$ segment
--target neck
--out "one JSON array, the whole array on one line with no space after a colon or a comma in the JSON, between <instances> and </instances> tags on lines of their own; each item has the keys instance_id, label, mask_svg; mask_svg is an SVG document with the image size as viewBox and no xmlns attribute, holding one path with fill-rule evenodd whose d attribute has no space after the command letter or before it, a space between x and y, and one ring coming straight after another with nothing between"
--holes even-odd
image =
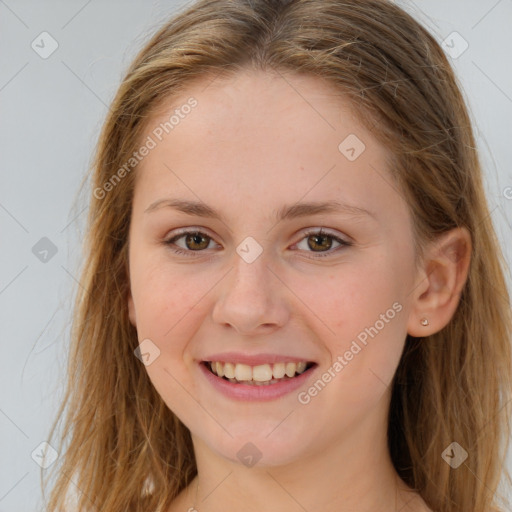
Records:
<instances>
[{"instance_id":1,"label":"neck","mask_svg":"<svg viewBox=\"0 0 512 512\"><path fill-rule=\"evenodd\" d=\"M288 464L279 466L255 466L250 468L225 458L214 452L201 441L193 436L198 470L198 475L184 493L182 502L186 510L194 509L199 512L216 512L239 509L267 512L278 510L292 510L314 512L343 512L347 511L370 512L377 510L384 512L394 512L400 510L423 510L404 505L411 502L411 498L418 499L399 478L392 464L387 446L386 433L376 428L374 423L360 424L357 432L320 452L316 451Z\"/></svg>"}]
</instances>

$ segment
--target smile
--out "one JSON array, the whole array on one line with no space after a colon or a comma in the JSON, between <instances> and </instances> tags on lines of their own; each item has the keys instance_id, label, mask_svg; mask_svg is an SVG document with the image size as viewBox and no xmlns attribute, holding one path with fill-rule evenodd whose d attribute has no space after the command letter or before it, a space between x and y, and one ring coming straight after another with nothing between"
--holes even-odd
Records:
<instances>
[{"instance_id":1,"label":"smile","mask_svg":"<svg viewBox=\"0 0 512 512\"><path fill-rule=\"evenodd\" d=\"M233 383L242 383L250 385L268 385L292 378L305 372L308 367L308 362L282 362L271 364L268 363L255 366L251 366L246 364L215 361L210 361L205 363L212 373ZM310 366L314 363L309 363Z\"/></svg>"},{"instance_id":2,"label":"smile","mask_svg":"<svg viewBox=\"0 0 512 512\"><path fill-rule=\"evenodd\" d=\"M263 401L274 400L289 394L304 386L313 376L315 369L319 366L317 362L295 355L276 354L268 353L250 354L242 352L223 352L215 354L210 354L203 359L197 360L200 372L214 390L231 399L245 401Z\"/></svg>"}]
</instances>

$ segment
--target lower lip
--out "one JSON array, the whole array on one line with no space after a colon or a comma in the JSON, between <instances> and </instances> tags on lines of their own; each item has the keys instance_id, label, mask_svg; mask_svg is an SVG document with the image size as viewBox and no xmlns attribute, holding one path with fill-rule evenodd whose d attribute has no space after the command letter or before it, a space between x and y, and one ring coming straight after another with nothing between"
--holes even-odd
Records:
<instances>
[{"instance_id":1,"label":"lower lip","mask_svg":"<svg viewBox=\"0 0 512 512\"><path fill-rule=\"evenodd\" d=\"M303 385L311 375L316 365L313 366L301 374L293 378L276 383L267 385L252 385L232 383L214 374L208 369L204 363L200 363L199 365L203 374L213 387L226 396L235 400L248 401L268 401L273 400L295 391Z\"/></svg>"}]
</instances>

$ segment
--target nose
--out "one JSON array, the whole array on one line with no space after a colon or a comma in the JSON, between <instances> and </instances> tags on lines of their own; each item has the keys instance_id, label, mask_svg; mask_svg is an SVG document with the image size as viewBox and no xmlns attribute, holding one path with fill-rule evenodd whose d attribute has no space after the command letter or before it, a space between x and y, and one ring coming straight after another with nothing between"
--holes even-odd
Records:
<instances>
[{"instance_id":1,"label":"nose","mask_svg":"<svg viewBox=\"0 0 512 512\"><path fill-rule=\"evenodd\" d=\"M234 267L218 286L218 296L212 314L213 321L218 324L235 329L240 335L258 335L270 333L285 325L289 317L289 309L286 298L287 289L277 272L270 268L268 260L264 256L265 252L250 264L236 254L234 258Z\"/></svg>"}]
</instances>

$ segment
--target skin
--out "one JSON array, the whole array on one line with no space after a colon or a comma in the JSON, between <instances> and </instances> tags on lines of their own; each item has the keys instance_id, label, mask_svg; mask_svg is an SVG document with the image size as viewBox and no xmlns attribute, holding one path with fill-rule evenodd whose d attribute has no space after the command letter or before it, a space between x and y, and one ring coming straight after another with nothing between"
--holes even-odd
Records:
<instances>
[{"instance_id":1,"label":"skin","mask_svg":"<svg viewBox=\"0 0 512 512\"><path fill-rule=\"evenodd\" d=\"M272 511L428 511L426 504L397 477L387 449L386 432L392 380L408 334L421 337L438 331L448 323L456 308L469 265L470 237L464 229L452 230L430 247L418 268L414 263L415 250L410 212L386 168L387 150L360 124L343 97L315 76L283 75L246 70L230 78L205 78L191 85L186 94L172 99L149 121L146 136L192 95L199 104L146 156L137 169L129 243L130 294L128 301L130 320L136 326L140 342L149 337L161 353L145 370L163 400L192 432L199 476L176 498L170 512L195 508L201 511L237 510ZM269 402L241 402L225 397L212 388L199 370L198 361L215 352L277 353L299 356L319 364L302 390L322 376L365 328L371 326L397 302L403 307L333 379L306 405L299 403L296 392ZM372 215L325 213L276 222L271 212L296 202L338 200L370 211ZM203 202L221 212L224 221L186 214L166 206L145 211L154 202L169 197ZM208 238L186 244L185 236L174 243L191 255L177 255L166 243L181 228L201 230ZM349 161L337 148L349 134L355 134L367 147L354 161ZM235 250L248 235L255 239L264 252L249 264ZM263 454L259 462L251 468L242 465L236 453L249 441ZM320 228L353 244L342 247L331 238L318 247L303 232ZM426 328L419 323L423 317L430 321Z\"/></svg>"}]
</instances>

